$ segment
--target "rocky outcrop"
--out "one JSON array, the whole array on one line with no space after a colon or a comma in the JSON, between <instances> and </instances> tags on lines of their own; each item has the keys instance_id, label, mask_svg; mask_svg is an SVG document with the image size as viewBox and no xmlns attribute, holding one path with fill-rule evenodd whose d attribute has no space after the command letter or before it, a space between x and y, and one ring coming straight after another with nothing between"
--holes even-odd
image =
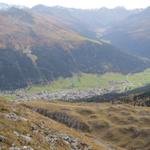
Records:
<instances>
[{"instance_id":1,"label":"rocky outcrop","mask_svg":"<svg viewBox=\"0 0 150 150\"><path fill-rule=\"evenodd\" d=\"M37 108L36 111L37 112L56 121L57 121L66 125L69 127L84 131L85 132L90 132L90 127L84 122L71 115L66 114L68 113L62 112L51 112L45 109L41 108Z\"/></svg>"}]
</instances>

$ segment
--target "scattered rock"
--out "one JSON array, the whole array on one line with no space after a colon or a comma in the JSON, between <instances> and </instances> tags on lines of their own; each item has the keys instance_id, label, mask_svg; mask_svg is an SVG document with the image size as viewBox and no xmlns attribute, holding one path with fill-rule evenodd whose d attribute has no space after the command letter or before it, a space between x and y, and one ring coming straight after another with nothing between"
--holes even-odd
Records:
<instances>
[{"instance_id":1,"label":"scattered rock","mask_svg":"<svg viewBox=\"0 0 150 150\"><path fill-rule=\"evenodd\" d=\"M58 141L62 141L70 145L71 149L72 150L92 150L92 147L87 144L82 142L78 139L68 135L64 134L55 133L54 135L52 134L50 134L47 136L47 140L50 145L52 149L54 149L56 144L57 144Z\"/></svg>"},{"instance_id":2,"label":"scattered rock","mask_svg":"<svg viewBox=\"0 0 150 150\"><path fill-rule=\"evenodd\" d=\"M29 143L33 140L32 139L29 135L24 135L19 133L15 131L14 130L14 134L18 137L22 138L25 142Z\"/></svg>"},{"instance_id":3,"label":"scattered rock","mask_svg":"<svg viewBox=\"0 0 150 150\"><path fill-rule=\"evenodd\" d=\"M34 150L32 147L28 146L23 146L23 148L21 149L26 150Z\"/></svg>"},{"instance_id":4,"label":"scattered rock","mask_svg":"<svg viewBox=\"0 0 150 150\"><path fill-rule=\"evenodd\" d=\"M6 114L6 118L7 118L13 121L27 121L27 119L20 116L19 116L13 112Z\"/></svg>"},{"instance_id":5,"label":"scattered rock","mask_svg":"<svg viewBox=\"0 0 150 150\"><path fill-rule=\"evenodd\" d=\"M20 134L16 131L14 131L14 134L18 137Z\"/></svg>"},{"instance_id":6,"label":"scattered rock","mask_svg":"<svg viewBox=\"0 0 150 150\"><path fill-rule=\"evenodd\" d=\"M32 140L33 139L29 136L24 135L20 135L21 138L22 136L23 140L24 140L28 143L30 143Z\"/></svg>"},{"instance_id":7,"label":"scattered rock","mask_svg":"<svg viewBox=\"0 0 150 150\"><path fill-rule=\"evenodd\" d=\"M11 147L10 146L9 150L22 150L18 147L13 147L15 146Z\"/></svg>"},{"instance_id":8,"label":"scattered rock","mask_svg":"<svg viewBox=\"0 0 150 150\"><path fill-rule=\"evenodd\" d=\"M34 150L32 147L28 146L24 146L21 148L20 148L16 146L12 145L13 146L8 149L11 150Z\"/></svg>"},{"instance_id":9,"label":"scattered rock","mask_svg":"<svg viewBox=\"0 0 150 150\"><path fill-rule=\"evenodd\" d=\"M0 142L4 142L8 139L7 138L1 135L0 136Z\"/></svg>"},{"instance_id":10,"label":"scattered rock","mask_svg":"<svg viewBox=\"0 0 150 150\"><path fill-rule=\"evenodd\" d=\"M19 120L19 116L18 116L14 113L8 113L10 114L6 114L6 117L11 120L14 121L15 121Z\"/></svg>"}]
</instances>

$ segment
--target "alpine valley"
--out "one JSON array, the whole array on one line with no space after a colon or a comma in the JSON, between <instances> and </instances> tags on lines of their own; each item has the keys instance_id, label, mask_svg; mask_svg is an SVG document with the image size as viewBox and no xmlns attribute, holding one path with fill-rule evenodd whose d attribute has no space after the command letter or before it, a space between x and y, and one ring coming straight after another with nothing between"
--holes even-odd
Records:
<instances>
[{"instance_id":1,"label":"alpine valley","mask_svg":"<svg viewBox=\"0 0 150 150\"><path fill-rule=\"evenodd\" d=\"M57 7L49 7L41 5L38 5L30 9L25 7L21 8L16 6L12 6L1 4L0 15L0 89L5 90L10 90L18 88L22 88L32 84L43 83L48 83L60 77L70 77L76 74L84 73L101 74L108 72L118 72L124 74L132 73L142 71L150 66L149 59L149 33L149 23L150 23L148 14L149 8L142 10L135 10L129 11L123 8L109 9L105 8L90 10L85 10ZM139 18L142 17L142 21L138 22ZM129 18L129 22L125 21Z\"/></svg>"}]
</instances>

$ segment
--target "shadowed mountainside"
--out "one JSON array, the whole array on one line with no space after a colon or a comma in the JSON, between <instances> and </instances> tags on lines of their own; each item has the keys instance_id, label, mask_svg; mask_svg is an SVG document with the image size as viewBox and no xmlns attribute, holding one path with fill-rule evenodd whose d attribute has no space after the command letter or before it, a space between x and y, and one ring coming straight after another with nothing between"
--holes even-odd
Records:
<instances>
[{"instance_id":1,"label":"shadowed mountainside","mask_svg":"<svg viewBox=\"0 0 150 150\"><path fill-rule=\"evenodd\" d=\"M140 12L140 13L133 15L130 16L118 24L117 24L113 26L107 31L106 32L103 38L104 38L111 41L114 45L125 50L126 51L132 54L145 57L150 58L150 50L149 52L150 46L150 24L150 8L147 8Z\"/></svg>"}]
</instances>

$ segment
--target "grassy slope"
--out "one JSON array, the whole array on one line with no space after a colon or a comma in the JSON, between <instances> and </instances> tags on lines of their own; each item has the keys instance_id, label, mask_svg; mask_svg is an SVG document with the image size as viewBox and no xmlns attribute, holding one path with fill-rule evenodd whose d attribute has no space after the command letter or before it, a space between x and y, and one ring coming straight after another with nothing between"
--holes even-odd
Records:
<instances>
[{"instance_id":1,"label":"grassy slope","mask_svg":"<svg viewBox=\"0 0 150 150\"><path fill-rule=\"evenodd\" d=\"M45 139L44 130L47 134L49 132L56 133L64 133L80 139L84 142L92 145L94 150L101 150L110 149L110 147L114 147L118 150L132 150L134 149L149 150L150 144L150 116L149 118L150 111L149 107L135 107L130 105L124 104L117 104L113 105L109 103L75 103L77 104L62 102L52 102L36 101L24 102L22 106L22 103L8 102L0 100L0 135L5 137L8 139L4 142L0 143L7 150L14 142L18 147L25 145L29 145L36 150L39 146L45 150L49 149L49 145ZM32 111L32 110L25 107L25 105L30 107L47 109L50 112L55 112L64 113L68 114L71 118L75 118L80 121L86 123L90 128L90 132L84 132L73 129L66 126L65 123L60 123L49 118ZM13 112L19 116L25 118L22 120L13 121L7 118L6 115ZM33 138L31 142L27 142L20 138L16 136L14 131L24 135L29 135ZM68 150L70 150L67 145L61 145L65 143L62 143L59 141L56 145L58 150L61 150L61 148ZM39 131L34 132L33 128Z\"/></svg>"},{"instance_id":2,"label":"grassy slope","mask_svg":"<svg viewBox=\"0 0 150 150\"><path fill-rule=\"evenodd\" d=\"M71 129L60 123L56 122L33 111L20 104L16 104L15 102L8 102L1 100L0 101L0 136L4 136L6 139L4 142L0 141L0 148L4 149L5 150L10 148L13 144L18 147L27 146L31 146L33 149L38 150L51 150L50 145L47 141L46 138L47 134L50 132L52 135L56 133L65 134L79 139L83 142L93 147L93 150L107 150L101 145L95 144L95 143L92 139L87 136L85 136L81 135L81 133L75 130ZM57 150L70 150L70 146L66 143L60 140L61 141L58 140L55 145L56 149ZM9 113L13 113L12 112L18 115L17 116L25 118L22 120L12 120L6 117ZM29 142L28 142L23 138L20 136L16 136L16 132L22 135L26 135L31 137L33 139Z\"/></svg>"},{"instance_id":3,"label":"grassy slope","mask_svg":"<svg viewBox=\"0 0 150 150\"><path fill-rule=\"evenodd\" d=\"M110 82L111 81L115 82L114 85L118 87L122 90L127 89L125 88L132 89L133 89L144 85L150 83L150 69L148 69L143 72L138 73L129 75L125 75L117 73L107 73L103 75L88 74L76 75L71 78L60 78L57 80L48 85L44 85L34 86L28 89L27 88L27 92L32 93L32 92L49 91L57 91L67 89L79 89L96 88L94 87L103 88L108 88L112 86ZM122 84L122 81L128 81L128 83Z\"/></svg>"},{"instance_id":4,"label":"grassy slope","mask_svg":"<svg viewBox=\"0 0 150 150\"><path fill-rule=\"evenodd\" d=\"M150 112L150 109L145 107L136 107L129 105L124 104L120 105L114 105L107 103L103 103L99 104L91 103L90 104L86 103L82 103L74 104L58 102L56 103L43 102L38 101L38 102L35 101L27 105L32 106L36 108L44 108L48 110L50 112L63 112L67 113L67 114L75 117L79 120L83 121L89 126L90 126L91 131L87 135L94 138L92 140L97 141L97 143L108 143L113 146L116 147L116 146L127 150L139 149L144 150L149 150L150 145L149 140L150 142L150 120L149 116Z\"/></svg>"}]
</instances>

